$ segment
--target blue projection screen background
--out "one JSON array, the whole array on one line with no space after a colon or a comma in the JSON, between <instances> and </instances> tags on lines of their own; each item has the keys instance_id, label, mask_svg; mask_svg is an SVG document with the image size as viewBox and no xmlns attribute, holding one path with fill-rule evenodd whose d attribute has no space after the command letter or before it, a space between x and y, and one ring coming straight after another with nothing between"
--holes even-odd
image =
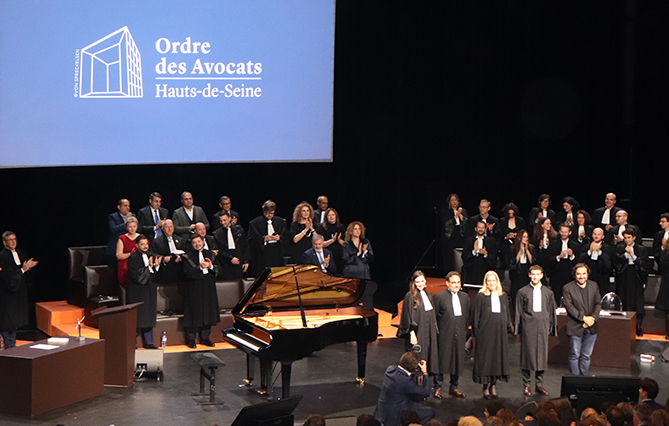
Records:
<instances>
[{"instance_id":1,"label":"blue projection screen background","mask_svg":"<svg viewBox=\"0 0 669 426\"><path fill-rule=\"evenodd\" d=\"M171 1L65 1L5 0L0 3L0 167L120 164L221 162L332 161L332 134L335 0Z\"/></svg>"}]
</instances>

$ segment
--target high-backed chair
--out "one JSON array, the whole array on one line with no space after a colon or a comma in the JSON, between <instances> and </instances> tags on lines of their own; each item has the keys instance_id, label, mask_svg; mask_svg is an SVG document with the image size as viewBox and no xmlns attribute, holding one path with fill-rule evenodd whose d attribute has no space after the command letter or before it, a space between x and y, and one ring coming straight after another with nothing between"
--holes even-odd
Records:
<instances>
[{"instance_id":1,"label":"high-backed chair","mask_svg":"<svg viewBox=\"0 0 669 426\"><path fill-rule=\"evenodd\" d=\"M87 298L85 282L85 274L84 267L102 265L106 246L89 246L85 247L68 247L69 261L68 298L68 303L79 307L83 307Z\"/></svg>"},{"instance_id":2,"label":"high-backed chair","mask_svg":"<svg viewBox=\"0 0 669 426\"><path fill-rule=\"evenodd\" d=\"M111 307L120 305L117 279L115 270L106 265L88 266L84 267L86 290L86 298L84 306L85 324L91 327L98 328L98 321L97 316L90 315L92 311L103 306Z\"/></svg>"}]
</instances>

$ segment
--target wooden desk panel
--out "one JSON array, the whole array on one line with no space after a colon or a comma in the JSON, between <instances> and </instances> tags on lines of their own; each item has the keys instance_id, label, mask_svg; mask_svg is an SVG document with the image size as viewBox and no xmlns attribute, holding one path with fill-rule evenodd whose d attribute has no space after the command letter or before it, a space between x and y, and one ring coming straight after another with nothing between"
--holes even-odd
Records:
<instances>
[{"instance_id":1,"label":"wooden desk panel","mask_svg":"<svg viewBox=\"0 0 669 426\"><path fill-rule=\"evenodd\" d=\"M69 337L69 343L52 350L35 349L30 347L39 344L47 344L47 339L0 352L0 368L3 378L0 388L0 412L8 414L27 416L36 416L45 412L93 397L101 395L104 387L104 340L87 339L83 342L77 342L75 337Z\"/></svg>"}]
</instances>

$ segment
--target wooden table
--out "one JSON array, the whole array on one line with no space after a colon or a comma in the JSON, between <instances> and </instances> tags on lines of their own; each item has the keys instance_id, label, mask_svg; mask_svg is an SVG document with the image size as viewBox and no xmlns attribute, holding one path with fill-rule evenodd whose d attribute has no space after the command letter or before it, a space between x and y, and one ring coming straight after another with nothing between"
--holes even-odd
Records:
<instances>
[{"instance_id":1,"label":"wooden table","mask_svg":"<svg viewBox=\"0 0 669 426\"><path fill-rule=\"evenodd\" d=\"M2 384L0 388L0 413L24 416L36 416L45 412L93 397L101 395L104 387L104 355L105 345L104 340L87 338L82 342L78 342L75 337L68 337L68 343L49 350L33 348L37 344L47 344L47 340L40 341L9 349L0 352L0 370L2 377Z\"/></svg>"}]
</instances>

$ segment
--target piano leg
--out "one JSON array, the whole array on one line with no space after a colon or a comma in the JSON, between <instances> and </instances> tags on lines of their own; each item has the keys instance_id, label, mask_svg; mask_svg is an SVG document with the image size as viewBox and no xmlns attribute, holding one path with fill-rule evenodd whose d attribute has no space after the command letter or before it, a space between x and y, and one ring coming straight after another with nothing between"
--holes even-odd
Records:
<instances>
[{"instance_id":1,"label":"piano leg","mask_svg":"<svg viewBox=\"0 0 669 426\"><path fill-rule=\"evenodd\" d=\"M255 370L255 363L254 358L256 357L248 353L246 354L247 362L247 377L243 384L246 386L251 386L253 382L254 378Z\"/></svg>"},{"instance_id":2,"label":"piano leg","mask_svg":"<svg viewBox=\"0 0 669 426\"><path fill-rule=\"evenodd\" d=\"M366 366L367 342L363 342L357 341L358 367L358 376L356 380L360 384L364 384L364 381Z\"/></svg>"},{"instance_id":3,"label":"piano leg","mask_svg":"<svg viewBox=\"0 0 669 426\"><path fill-rule=\"evenodd\" d=\"M290 384L291 376L292 362L282 362L282 371L281 369L282 377L282 398L288 398L290 395Z\"/></svg>"},{"instance_id":4,"label":"piano leg","mask_svg":"<svg viewBox=\"0 0 669 426\"><path fill-rule=\"evenodd\" d=\"M264 391L264 394L271 393L272 367L272 361L260 358L259 360L260 362L261 384L260 390Z\"/></svg>"}]
</instances>

